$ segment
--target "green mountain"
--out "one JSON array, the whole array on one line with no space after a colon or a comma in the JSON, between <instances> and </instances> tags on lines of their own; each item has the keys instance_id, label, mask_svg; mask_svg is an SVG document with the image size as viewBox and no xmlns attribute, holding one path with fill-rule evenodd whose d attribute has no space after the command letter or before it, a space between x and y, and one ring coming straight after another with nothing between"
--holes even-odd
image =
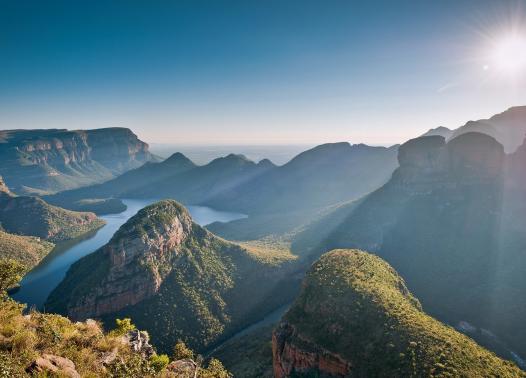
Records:
<instances>
[{"instance_id":1,"label":"green mountain","mask_svg":"<svg viewBox=\"0 0 526 378\"><path fill-rule=\"evenodd\" d=\"M149 196L147 189L149 186L152 193L156 191L157 182L161 181L175 175L176 176L192 169L197 166L181 153L176 153L163 161L159 162L148 162L140 167L130 170L115 178L107 181L103 183L66 191L43 197L48 201L54 204L65 207L69 209L81 211L85 210L92 211L100 214L123 211L122 205L118 205L122 202L116 198L130 196L132 192L142 191L145 197L152 198L153 194Z\"/></svg>"},{"instance_id":2,"label":"green mountain","mask_svg":"<svg viewBox=\"0 0 526 378\"><path fill-rule=\"evenodd\" d=\"M37 130L0 130L0 173L6 180L15 192L25 194L41 194L79 187L107 180L128 170L137 167L155 158L148 152L148 145L140 140L129 129L121 128L107 128L103 129L70 131L63 129Z\"/></svg>"},{"instance_id":3,"label":"green mountain","mask_svg":"<svg viewBox=\"0 0 526 378\"><path fill-rule=\"evenodd\" d=\"M37 197L25 196L17 196L8 191L0 191L0 225L3 230L9 233L36 237L54 242L70 239L72 239L102 226L104 222L98 218L92 213L83 213L67 210L54 206L50 205L43 200ZM2 182L0 178L0 187Z\"/></svg>"},{"instance_id":4,"label":"green mountain","mask_svg":"<svg viewBox=\"0 0 526 378\"><path fill-rule=\"evenodd\" d=\"M359 201L343 206L310 226L294 240L292 250L311 262L326 251L337 248L358 248L374 252L387 261L399 272L430 314L467 332L478 341L503 356L521 362L520 356L526 356L526 335L522 322L526 314L526 304L521 300L526 290L525 268L526 237L523 231L526 226L526 182L523 168L526 161L526 149L521 147L512 155L505 155L503 146L488 135L477 133L465 133L446 143L443 137L433 136L414 139L400 146L398 158L400 165L388 183Z\"/></svg>"},{"instance_id":5,"label":"green mountain","mask_svg":"<svg viewBox=\"0 0 526 378\"><path fill-rule=\"evenodd\" d=\"M28 236L13 235L0 230L0 260L11 259L9 260L14 260L22 264L26 270L29 270L38 264L53 248L54 244L40 239L40 238Z\"/></svg>"},{"instance_id":6,"label":"green mountain","mask_svg":"<svg viewBox=\"0 0 526 378\"><path fill-rule=\"evenodd\" d=\"M161 350L169 350L179 338L200 351L207 349L244 326L264 315L266 310L279 306L286 291L279 288L279 281L287 271L292 255L268 253L260 249L237 245L219 238L193 222L186 209L173 200L164 200L144 208L120 228L107 245L80 260L71 267L64 280L50 295L45 309L67 315L74 320L95 317L108 320L118 317L131 317L140 328L147 330Z\"/></svg>"},{"instance_id":7,"label":"green mountain","mask_svg":"<svg viewBox=\"0 0 526 378\"><path fill-rule=\"evenodd\" d=\"M303 283L301 293L273 333L273 355L274 377L382 377L524 377L525 373L516 367L513 363L502 360L486 350L464 335L432 318L423 311L419 302L408 289L404 281L391 266L376 256L356 250L335 250L322 256L310 269Z\"/></svg>"}]
</instances>

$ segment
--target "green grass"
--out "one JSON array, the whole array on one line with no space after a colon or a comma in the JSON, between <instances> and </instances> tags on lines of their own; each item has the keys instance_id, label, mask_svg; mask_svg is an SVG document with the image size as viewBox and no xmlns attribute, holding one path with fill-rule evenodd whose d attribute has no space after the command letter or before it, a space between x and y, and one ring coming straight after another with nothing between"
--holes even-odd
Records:
<instances>
[{"instance_id":1,"label":"green grass","mask_svg":"<svg viewBox=\"0 0 526 378\"><path fill-rule=\"evenodd\" d=\"M0 230L0 259L12 259L21 263L28 270L29 270L38 264L53 248L54 244L35 237L22 236L10 234Z\"/></svg>"},{"instance_id":2,"label":"green grass","mask_svg":"<svg viewBox=\"0 0 526 378\"><path fill-rule=\"evenodd\" d=\"M352 364L355 376L380 376L399 377L422 376L455 377L459 376L474 377L519 377L525 374L512 363L501 359L478 345L468 337L445 325L424 313L418 301L408 290L403 279L385 262L376 256L356 250L335 250L324 255L312 267L306 277L301 294L285 318L297 331L300 336L294 336L292 342L304 348L316 346L340 355Z\"/></svg>"}]
</instances>

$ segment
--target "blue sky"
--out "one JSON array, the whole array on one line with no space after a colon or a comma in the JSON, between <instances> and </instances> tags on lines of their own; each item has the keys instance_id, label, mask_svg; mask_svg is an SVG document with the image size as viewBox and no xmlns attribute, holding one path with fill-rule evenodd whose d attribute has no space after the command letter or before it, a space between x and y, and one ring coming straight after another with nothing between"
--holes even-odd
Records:
<instances>
[{"instance_id":1,"label":"blue sky","mask_svg":"<svg viewBox=\"0 0 526 378\"><path fill-rule=\"evenodd\" d=\"M113 126L131 127L145 141L184 144L296 144L341 141L387 144L400 142L440 125L457 127L469 120L487 117L514 105L526 105L526 82L522 72L506 75L494 71L490 57L498 41L511 33L522 34L526 19L526 1L459 0L423 1L135 1L0 1L0 128L93 128Z\"/></svg>"}]
</instances>

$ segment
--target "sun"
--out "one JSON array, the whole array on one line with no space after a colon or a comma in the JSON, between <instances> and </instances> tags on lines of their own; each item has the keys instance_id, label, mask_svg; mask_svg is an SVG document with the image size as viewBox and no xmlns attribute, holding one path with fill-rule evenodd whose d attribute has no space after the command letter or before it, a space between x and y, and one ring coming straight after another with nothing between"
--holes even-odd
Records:
<instances>
[{"instance_id":1,"label":"sun","mask_svg":"<svg viewBox=\"0 0 526 378\"><path fill-rule=\"evenodd\" d=\"M490 66L501 73L509 75L515 75L526 72L526 37L518 35L510 35L500 40L495 43L491 57L491 62Z\"/></svg>"}]
</instances>

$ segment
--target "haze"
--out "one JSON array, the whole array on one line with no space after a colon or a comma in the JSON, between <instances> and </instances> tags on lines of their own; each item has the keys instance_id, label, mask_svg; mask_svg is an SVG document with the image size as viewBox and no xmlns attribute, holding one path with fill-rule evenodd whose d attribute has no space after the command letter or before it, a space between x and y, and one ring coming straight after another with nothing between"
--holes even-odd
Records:
<instances>
[{"instance_id":1,"label":"haze","mask_svg":"<svg viewBox=\"0 0 526 378\"><path fill-rule=\"evenodd\" d=\"M335 141L346 141L379 144L400 143L435 126L459 127L470 119L485 118L511 106L526 103L526 94L523 65L515 64L514 50L499 42L513 35L512 46L520 46L526 9L524 1L476 1L407 2L295 1L233 1L228 5L200 1L100 2L3 2L0 16L0 128L63 128L74 129L119 126L130 128L148 143L211 144L311 144ZM506 72L497 72L502 65Z\"/></svg>"}]
</instances>

